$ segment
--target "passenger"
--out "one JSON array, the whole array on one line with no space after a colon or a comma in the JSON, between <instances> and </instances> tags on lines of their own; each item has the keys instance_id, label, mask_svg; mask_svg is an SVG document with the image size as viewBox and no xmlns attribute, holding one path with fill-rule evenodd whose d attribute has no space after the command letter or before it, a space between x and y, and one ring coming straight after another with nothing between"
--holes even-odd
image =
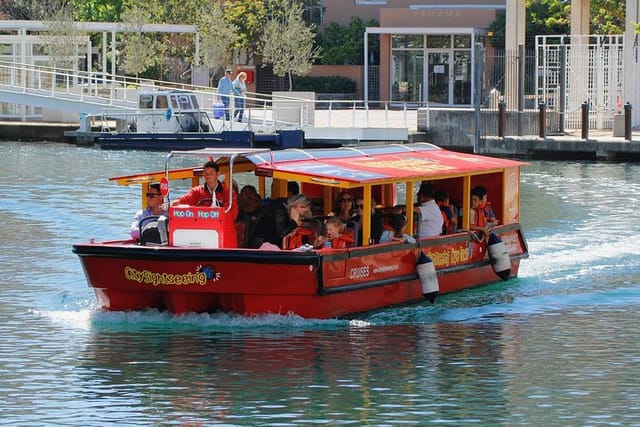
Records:
<instances>
[{"instance_id":1,"label":"passenger","mask_svg":"<svg viewBox=\"0 0 640 427\"><path fill-rule=\"evenodd\" d=\"M252 239L249 243L250 247L255 248L259 248L266 243L281 247L282 243L282 236L286 234L286 230L284 228L288 222L289 218L289 213L287 207L287 202L289 198L299 194L299 184L294 181L287 182L288 197L273 198L266 198L261 201L262 205L262 213L259 219ZM275 180L271 188L271 195L275 194Z\"/></svg>"},{"instance_id":2,"label":"passenger","mask_svg":"<svg viewBox=\"0 0 640 427\"><path fill-rule=\"evenodd\" d=\"M384 230L380 239L380 243L390 242L395 241L405 243L416 243L416 240L412 237L405 233L405 231L407 224L407 218L403 214L399 214L395 213L397 214L392 214L388 221L389 224L392 228L392 230Z\"/></svg>"},{"instance_id":3,"label":"passenger","mask_svg":"<svg viewBox=\"0 0 640 427\"><path fill-rule=\"evenodd\" d=\"M352 247L354 244L354 240L351 234L345 232L345 224L336 216L331 216L325 221L326 235L320 237L319 241L322 246L326 248L331 248L338 249Z\"/></svg>"},{"instance_id":4,"label":"passenger","mask_svg":"<svg viewBox=\"0 0 640 427\"><path fill-rule=\"evenodd\" d=\"M180 204L185 204L193 206L208 206L229 207L230 191L228 187L222 182L218 178L219 167L214 160L208 160L203 167L203 174L205 182L201 185L190 188L186 194L173 200L170 205L174 206ZM233 220L237 217L238 211L238 206L237 197L235 191L231 191L232 202L231 203L230 215Z\"/></svg>"},{"instance_id":5,"label":"passenger","mask_svg":"<svg viewBox=\"0 0 640 427\"><path fill-rule=\"evenodd\" d=\"M495 214L490 204L487 200L487 192L485 188L481 186L476 186L471 191L470 229L475 229L482 230L484 234L488 237L488 233L489 229L497 225L499 221L496 219Z\"/></svg>"},{"instance_id":6,"label":"passenger","mask_svg":"<svg viewBox=\"0 0 640 427\"><path fill-rule=\"evenodd\" d=\"M383 230L383 220L384 216L382 212L376 209L376 201L372 198L371 219L371 223L370 244L379 243ZM356 199L356 215L353 219L356 225L356 242L357 246L361 246L363 244L362 240L363 232L362 221L364 210L364 200L361 196Z\"/></svg>"},{"instance_id":7,"label":"passenger","mask_svg":"<svg viewBox=\"0 0 640 427\"><path fill-rule=\"evenodd\" d=\"M246 185L241 190L239 196L239 212L235 222L239 247L259 247L260 245L255 246L255 237L260 219L264 212L261 203L261 199L255 187L251 185Z\"/></svg>"},{"instance_id":8,"label":"passenger","mask_svg":"<svg viewBox=\"0 0 640 427\"><path fill-rule=\"evenodd\" d=\"M322 242L318 240L316 230L306 224L304 220L311 218L311 200L305 195L299 194L290 198L287 203L288 217L283 225L276 224L276 229L283 230L281 235L280 244L282 249L297 249L304 245L310 245L316 248L320 247Z\"/></svg>"},{"instance_id":9,"label":"passenger","mask_svg":"<svg viewBox=\"0 0 640 427\"><path fill-rule=\"evenodd\" d=\"M419 239L436 236L442 234L443 219L437 204L434 199L435 195L433 184L429 183L422 183L418 192L417 197L419 205L414 211L421 216L419 226Z\"/></svg>"},{"instance_id":10,"label":"passenger","mask_svg":"<svg viewBox=\"0 0 640 427\"><path fill-rule=\"evenodd\" d=\"M443 223L442 234L451 234L456 232L457 226L458 221L456 212L454 211L454 207L450 206L449 201L449 197L448 193L444 190L440 190L435 192L435 200L440 209L443 219Z\"/></svg>"},{"instance_id":11,"label":"passenger","mask_svg":"<svg viewBox=\"0 0 640 427\"><path fill-rule=\"evenodd\" d=\"M354 207L354 201L353 197L349 192L345 191L340 191L333 203L332 209L332 213L336 216L349 227L353 229L355 225L354 218L356 214Z\"/></svg>"},{"instance_id":12,"label":"passenger","mask_svg":"<svg viewBox=\"0 0 640 427\"><path fill-rule=\"evenodd\" d=\"M134 239L140 239L140 222L145 218L152 216L166 215L167 213L163 206L163 198L160 192L160 183L154 183L149 185L146 195L147 203L147 207L138 211L134 216L130 231L131 237Z\"/></svg>"}]
</instances>

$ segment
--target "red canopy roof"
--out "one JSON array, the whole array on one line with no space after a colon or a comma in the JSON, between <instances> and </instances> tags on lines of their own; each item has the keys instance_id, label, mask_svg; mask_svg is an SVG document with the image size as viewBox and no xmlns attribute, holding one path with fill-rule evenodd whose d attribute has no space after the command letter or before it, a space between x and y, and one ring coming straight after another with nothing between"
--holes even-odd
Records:
<instances>
[{"instance_id":1,"label":"red canopy roof","mask_svg":"<svg viewBox=\"0 0 640 427\"><path fill-rule=\"evenodd\" d=\"M421 144L398 144L359 148L342 147L334 149L296 150L272 151L269 156L259 155L247 157L258 166L258 173L267 173L276 177L282 174L292 174L306 176L322 182L335 181L362 184L389 181L414 181L449 177L459 175L470 175L502 170L509 167L518 167L527 164L518 161L447 151L431 144L419 143Z\"/></svg>"}]
</instances>

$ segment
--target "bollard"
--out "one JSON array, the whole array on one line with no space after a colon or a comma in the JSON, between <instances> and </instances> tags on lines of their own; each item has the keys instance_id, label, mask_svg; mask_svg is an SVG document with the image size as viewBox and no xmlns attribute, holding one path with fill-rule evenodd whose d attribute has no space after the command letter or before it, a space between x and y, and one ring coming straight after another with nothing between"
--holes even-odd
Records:
<instances>
[{"instance_id":1,"label":"bollard","mask_svg":"<svg viewBox=\"0 0 640 427\"><path fill-rule=\"evenodd\" d=\"M631 104L627 101L624 106L625 122L624 126L625 140L630 141L632 140L631 123L632 117L631 119L632 108Z\"/></svg>"},{"instance_id":2,"label":"bollard","mask_svg":"<svg viewBox=\"0 0 640 427\"><path fill-rule=\"evenodd\" d=\"M540 101L539 104L539 137L543 139L546 138L546 104L544 101Z\"/></svg>"},{"instance_id":3,"label":"bollard","mask_svg":"<svg viewBox=\"0 0 640 427\"><path fill-rule=\"evenodd\" d=\"M582 139L588 140L589 126L588 120L589 116L589 103L586 101L584 101L581 106L582 113L581 114L582 137Z\"/></svg>"},{"instance_id":4,"label":"bollard","mask_svg":"<svg viewBox=\"0 0 640 427\"><path fill-rule=\"evenodd\" d=\"M498 136L502 138L504 137L505 133L505 121L506 109L506 105L504 101L500 101L498 104Z\"/></svg>"}]
</instances>

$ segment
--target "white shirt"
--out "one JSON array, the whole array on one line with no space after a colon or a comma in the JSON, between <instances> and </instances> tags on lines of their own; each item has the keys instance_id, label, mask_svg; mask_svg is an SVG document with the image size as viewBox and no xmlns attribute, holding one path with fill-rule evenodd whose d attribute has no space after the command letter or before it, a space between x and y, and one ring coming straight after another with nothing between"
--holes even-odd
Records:
<instances>
[{"instance_id":1,"label":"white shirt","mask_svg":"<svg viewBox=\"0 0 640 427\"><path fill-rule=\"evenodd\" d=\"M437 236L442 233L443 219L442 215L438 206L434 199L423 203L418 207L421 213L421 220L419 228L419 237L422 238Z\"/></svg>"}]
</instances>

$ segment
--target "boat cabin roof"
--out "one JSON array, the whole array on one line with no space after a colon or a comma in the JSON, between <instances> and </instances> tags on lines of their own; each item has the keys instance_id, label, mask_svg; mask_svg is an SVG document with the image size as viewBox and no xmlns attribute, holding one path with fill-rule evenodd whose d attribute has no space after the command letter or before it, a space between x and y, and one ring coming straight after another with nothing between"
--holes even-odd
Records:
<instances>
[{"instance_id":1,"label":"boat cabin roof","mask_svg":"<svg viewBox=\"0 0 640 427\"><path fill-rule=\"evenodd\" d=\"M394 144L365 147L343 147L327 149L297 149L277 150L261 149L207 148L186 151L176 150L167 155L166 168L164 172L156 172L110 178L122 185L126 185L157 180L161 175L171 172L171 179L185 179L193 176L193 168L186 168L169 171L169 161L175 157L213 158L222 166L244 164L243 170L255 168L255 175L280 179L302 181L343 188L354 188L366 185L377 185L411 181L422 181L496 172L512 167L520 167L528 163L513 160L449 151L428 143L417 143L413 144Z\"/></svg>"},{"instance_id":2,"label":"boat cabin roof","mask_svg":"<svg viewBox=\"0 0 640 427\"><path fill-rule=\"evenodd\" d=\"M166 156L165 170L111 178L120 185L142 184L141 198L144 206L145 194L150 183L163 180L191 179L193 187L198 184L203 172L203 158L216 160L221 169L227 173L228 182L232 182L235 173L250 172L259 177L260 194L265 195L265 178L272 178L278 182L277 196L286 190L285 182L292 181L324 187L321 195L325 212L331 207L332 189L353 190L362 194L365 212L371 208L373 201L373 190L377 188L377 201L388 207L392 205L394 189L397 184L406 184L406 194L412 195L415 182L443 180L460 189L457 193L457 200L462 206L462 212L469 212L469 190L475 176L483 176L476 182L497 182L495 189L507 187L506 171L510 170L509 176L519 179L516 170L528 163L518 161L449 151L427 143L395 144L364 147L343 147L327 149L289 149L285 150L212 148L184 151L172 151ZM511 220L519 215L517 189L509 187L509 196L503 190L498 192L499 205L507 212L507 203L501 201L509 199ZM170 160L175 157L201 158L198 166L176 169L169 169ZM370 218L366 215L363 219L363 241L367 242L370 236ZM413 209L407 209L408 234L413 232ZM469 215L464 213L462 225L466 230L469 225Z\"/></svg>"},{"instance_id":3,"label":"boat cabin roof","mask_svg":"<svg viewBox=\"0 0 640 427\"><path fill-rule=\"evenodd\" d=\"M224 158L243 157L255 165L256 175L289 180L299 180L346 188L402 182L446 178L465 175L484 174L510 167L517 167L527 164L519 161L448 151L429 143L416 143L414 144L394 144L365 147L343 147L327 149L240 150L207 148L193 151L174 151L169 155L185 155L205 157L212 157L225 163Z\"/></svg>"}]
</instances>

